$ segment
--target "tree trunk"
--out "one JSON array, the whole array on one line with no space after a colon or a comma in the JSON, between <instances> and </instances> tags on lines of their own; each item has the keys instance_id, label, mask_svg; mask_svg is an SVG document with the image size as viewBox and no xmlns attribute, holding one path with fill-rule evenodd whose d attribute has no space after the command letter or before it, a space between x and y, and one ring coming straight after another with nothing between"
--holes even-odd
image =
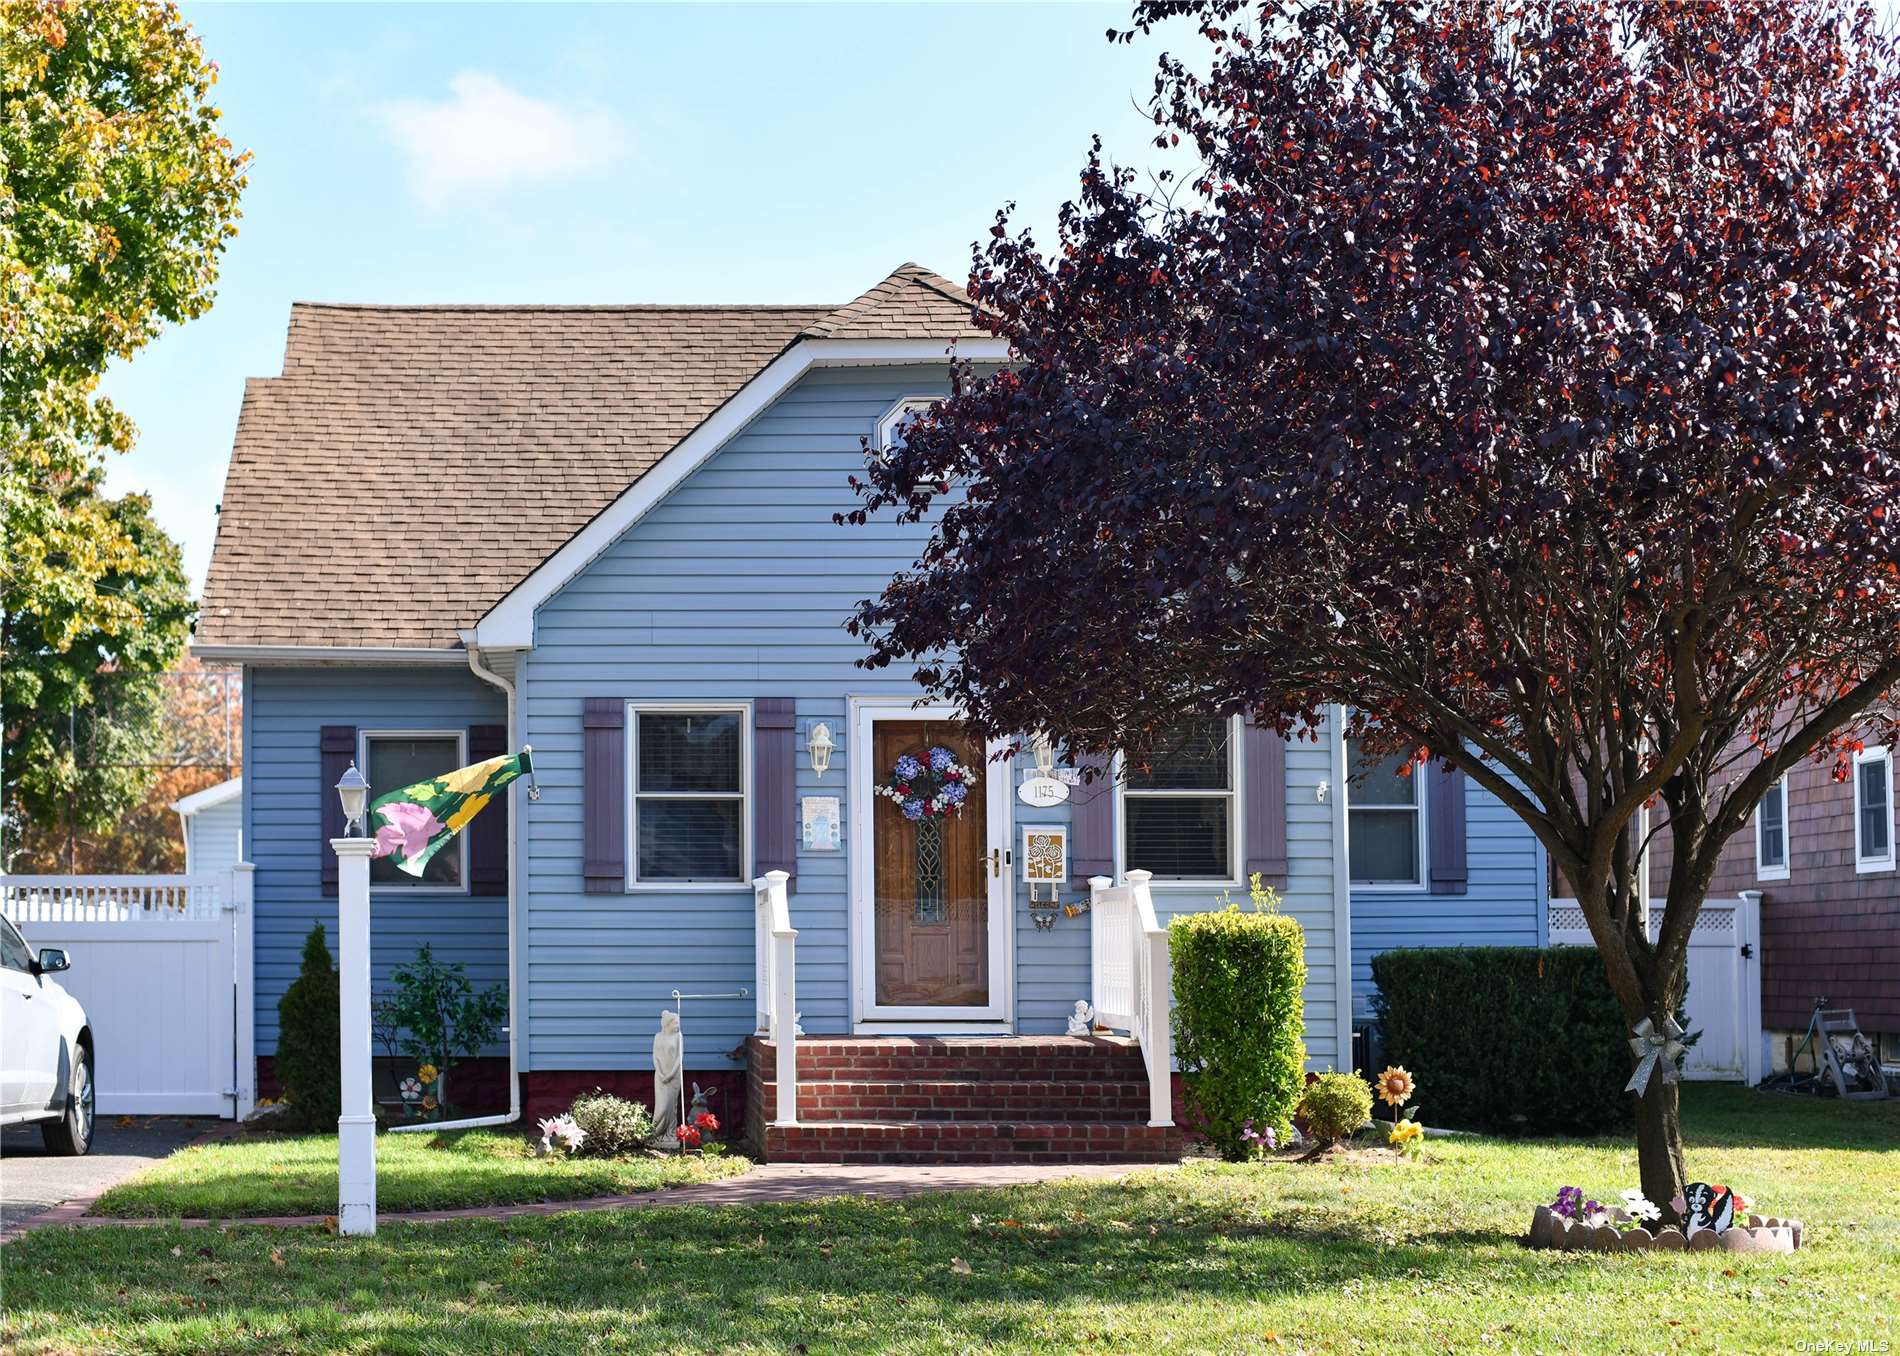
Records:
<instances>
[{"instance_id":1,"label":"tree trunk","mask_svg":"<svg viewBox=\"0 0 1900 1356\"><path fill-rule=\"evenodd\" d=\"M1664 1081L1660 1066L1652 1074L1647 1090L1636 1102L1636 1121L1640 1187L1645 1197L1663 1211L1665 1222L1674 1219L1674 1210L1670 1203L1682 1190L1686 1181L1679 1109L1679 1083Z\"/></svg>"}]
</instances>

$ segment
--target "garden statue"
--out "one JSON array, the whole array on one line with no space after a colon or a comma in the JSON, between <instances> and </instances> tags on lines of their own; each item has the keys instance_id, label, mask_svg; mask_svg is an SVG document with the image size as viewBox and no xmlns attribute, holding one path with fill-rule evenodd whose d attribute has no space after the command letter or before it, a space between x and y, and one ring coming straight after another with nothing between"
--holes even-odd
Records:
<instances>
[{"instance_id":1,"label":"garden statue","mask_svg":"<svg viewBox=\"0 0 1900 1356\"><path fill-rule=\"evenodd\" d=\"M702 1115L710 1112L709 1097L720 1091L715 1087L703 1088L696 1081L692 1086L692 1095L686 1119L688 1125L698 1126Z\"/></svg>"},{"instance_id":2,"label":"garden statue","mask_svg":"<svg viewBox=\"0 0 1900 1356\"><path fill-rule=\"evenodd\" d=\"M1093 1027L1095 1014L1090 1004L1085 1000L1077 1000L1074 1006L1073 1014L1069 1017L1067 1024L1067 1034L1071 1036L1085 1036L1091 1034Z\"/></svg>"},{"instance_id":3,"label":"garden statue","mask_svg":"<svg viewBox=\"0 0 1900 1356\"><path fill-rule=\"evenodd\" d=\"M653 1112L654 1138L661 1143L669 1143L679 1125L683 1069L683 1052L678 1012L666 1010L661 1013L660 1026L653 1043L654 1087L654 1107Z\"/></svg>"}]
</instances>

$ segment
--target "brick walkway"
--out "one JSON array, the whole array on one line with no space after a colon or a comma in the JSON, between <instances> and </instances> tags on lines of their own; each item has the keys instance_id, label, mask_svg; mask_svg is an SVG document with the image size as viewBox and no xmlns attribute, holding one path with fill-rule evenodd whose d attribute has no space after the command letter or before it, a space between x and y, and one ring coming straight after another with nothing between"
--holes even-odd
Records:
<instances>
[{"instance_id":1,"label":"brick walkway","mask_svg":"<svg viewBox=\"0 0 1900 1356\"><path fill-rule=\"evenodd\" d=\"M1102 1180L1115 1178L1153 1165L1123 1164L908 1165L846 1166L771 1164L758 1166L742 1176L715 1182L636 1193L561 1201L434 1211L381 1213L378 1224L421 1223L471 1219L507 1219L567 1212L688 1206L758 1205L846 1197L886 1200L939 1191L994 1188L1071 1179ZM310 1215L204 1219L115 1218L85 1215L95 1198L85 1197L66 1202L0 1237L2 1244L31 1230L50 1226L123 1227L176 1226L202 1228L242 1225L287 1228L326 1226L329 1216Z\"/></svg>"}]
</instances>

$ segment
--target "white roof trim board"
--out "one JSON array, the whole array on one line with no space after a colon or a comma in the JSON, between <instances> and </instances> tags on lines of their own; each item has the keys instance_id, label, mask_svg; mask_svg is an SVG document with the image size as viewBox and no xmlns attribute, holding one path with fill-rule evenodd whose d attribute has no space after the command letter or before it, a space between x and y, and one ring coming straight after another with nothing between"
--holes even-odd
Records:
<instances>
[{"instance_id":1,"label":"white roof trim board","mask_svg":"<svg viewBox=\"0 0 1900 1356\"><path fill-rule=\"evenodd\" d=\"M539 608L803 376L814 367L943 363L950 359L1000 363L1009 357L1006 340L961 340L952 345L943 340L824 340L802 339L762 370L648 471L497 602L476 624L476 644L482 648L531 648L534 643L534 615Z\"/></svg>"},{"instance_id":2,"label":"white roof trim board","mask_svg":"<svg viewBox=\"0 0 1900 1356\"><path fill-rule=\"evenodd\" d=\"M201 790L171 803L170 807L182 817L189 818L202 811L238 798L242 791L242 777L237 777Z\"/></svg>"}]
</instances>

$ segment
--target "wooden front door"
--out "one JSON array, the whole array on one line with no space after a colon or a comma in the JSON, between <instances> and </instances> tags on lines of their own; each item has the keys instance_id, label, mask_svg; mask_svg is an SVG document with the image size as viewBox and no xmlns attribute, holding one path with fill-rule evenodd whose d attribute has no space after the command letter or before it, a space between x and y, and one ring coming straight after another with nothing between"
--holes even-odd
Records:
<instances>
[{"instance_id":1,"label":"wooden front door","mask_svg":"<svg viewBox=\"0 0 1900 1356\"><path fill-rule=\"evenodd\" d=\"M956 721L887 719L873 722L872 784L885 786L902 759L912 758L927 766L934 750L944 750L979 779L952 814L923 810L921 795L903 802L878 794L872 806L874 1002L880 1008L985 1008L991 1001L989 902L991 874L986 797L980 783L987 771L982 743Z\"/></svg>"}]
</instances>

